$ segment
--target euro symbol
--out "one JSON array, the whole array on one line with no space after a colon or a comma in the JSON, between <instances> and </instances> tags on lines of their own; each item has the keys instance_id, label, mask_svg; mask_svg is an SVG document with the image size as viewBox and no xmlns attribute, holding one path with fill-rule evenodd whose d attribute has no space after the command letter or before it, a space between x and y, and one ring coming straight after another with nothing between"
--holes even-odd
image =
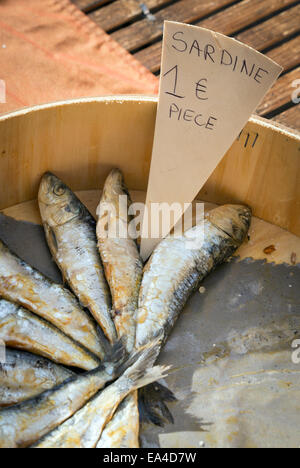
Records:
<instances>
[{"instance_id":1,"label":"euro symbol","mask_svg":"<svg viewBox=\"0 0 300 468\"><path fill-rule=\"evenodd\" d=\"M207 79L205 78L201 78L196 84L196 97L200 100L205 100L209 99L207 97L203 97L203 94L207 92L207 88L206 84L201 84L204 82L206 83L207 81ZM202 96L201 94L202 92Z\"/></svg>"}]
</instances>

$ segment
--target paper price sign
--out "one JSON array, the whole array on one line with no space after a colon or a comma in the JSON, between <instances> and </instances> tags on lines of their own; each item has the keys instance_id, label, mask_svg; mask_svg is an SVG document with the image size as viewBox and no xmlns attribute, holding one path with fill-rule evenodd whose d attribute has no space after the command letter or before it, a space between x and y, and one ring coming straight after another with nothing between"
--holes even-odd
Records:
<instances>
[{"instance_id":1,"label":"paper price sign","mask_svg":"<svg viewBox=\"0 0 300 468\"><path fill-rule=\"evenodd\" d=\"M266 56L233 39L206 29L174 22L165 22L160 87L155 133L146 205L145 216L151 216L151 205L159 203L172 203L188 204L194 199L241 131L270 87L281 73L282 68ZM152 239L148 229L150 218L146 224L144 218L141 248L142 256L146 259L160 239ZM169 233L164 231L162 238ZM178 220L175 215L174 224Z\"/></svg>"}]
</instances>

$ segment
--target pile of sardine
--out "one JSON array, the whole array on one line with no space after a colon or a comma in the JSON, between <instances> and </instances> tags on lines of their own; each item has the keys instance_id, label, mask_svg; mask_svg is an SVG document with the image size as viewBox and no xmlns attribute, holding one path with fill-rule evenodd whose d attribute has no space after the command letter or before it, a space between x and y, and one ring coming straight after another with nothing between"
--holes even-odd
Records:
<instances>
[{"instance_id":1,"label":"pile of sardine","mask_svg":"<svg viewBox=\"0 0 300 468\"><path fill-rule=\"evenodd\" d=\"M7 345L5 362L0 365L0 447L66 448L71 447L94 448L139 447L140 409L148 410L151 422L160 423L160 416L155 412L156 402L151 409L151 392L158 390L166 401L174 399L172 392L155 382L167 375L169 368L155 365L155 361L179 314L191 294L199 287L201 282L216 266L230 257L242 243L250 226L251 212L248 207L237 205L226 205L210 211L201 224L192 228L193 239L204 232L204 241L200 248L186 248L191 232L187 231L181 236L167 236L156 248L144 268L137 242L131 237L107 236L99 226L103 221L101 213L97 224L87 209L64 183L50 172L42 177L38 198L46 239L53 257L62 273L65 286L54 283L15 255L0 240L0 340ZM107 229L117 222L129 222L120 215L120 195L128 195L121 172L115 168L108 176L101 196L100 207L105 205ZM163 416L171 422L172 417L166 405L161 405ZM142 397L138 398L138 390L144 386Z\"/></svg>"}]
</instances>

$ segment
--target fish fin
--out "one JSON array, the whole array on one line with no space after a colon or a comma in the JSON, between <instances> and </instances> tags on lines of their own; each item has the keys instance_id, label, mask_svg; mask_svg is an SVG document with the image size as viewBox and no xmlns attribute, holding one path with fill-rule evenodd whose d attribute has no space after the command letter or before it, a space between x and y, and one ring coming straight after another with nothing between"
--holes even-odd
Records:
<instances>
[{"instance_id":1,"label":"fish fin","mask_svg":"<svg viewBox=\"0 0 300 468\"><path fill-rule=\"evenodd\" d=\"M135 369L141 361L143 364L143 368L152 367L158 356L161 348L163 334L159 333L151 341L151 342L144 346L134 350L129 354L128 359L123 365L121 371L124 372L130 368ZM123 341L122 337L120 341Z\"/></svg>"},{"instance_id":2,"label":"fish fin","mask_svg":"<svg viewBox=\"0 0 300 468\"><path fill-rule=\"evenodd\" d=\"M150 368L144 369L136 369L130 372L130 376L129 376L132 380L134 384L133 390L136 390L153 382L160 379L167 377L168 373L172 366L155 366Z\"/></svg>"},{"instance_id":3,"label":"fish fin","mask_svg":"<svg viewBox=\"0 0 300 468\"><path fill-rule=\"evenodd\" d=\"M167 387L157 382L148 385L145 390L152 395L154 399L158 399L169 402L173 402L177 401L177 399L173 392Z\"/></svg>"},{"instance_id":4,"label":"fish fin","mask_svg":"<svg viewBox=\"0 0 300 468\"><path fill-rule=\"evenodd\" d=\"M152 423L155 425L162 427L164 426L166 422L172 424L174 423L174 419L170 411L165 402L172 402L177 401L177 399L171 390L157 382L155 382L139 390L139 403L140 421L146 423Z\"/></svg>"},{"instance_id":5,"label":"fish fin","mask_svg":"<svg viewBox=\"0 0 300 468\"><path fill-rule=\"evenodd\" d=\"M54 229L46 223L44 223L45 230L47 231L48 235L47 237L50 248L53 252L57 252L58 250L58 244L56 235Z\"/></svg>"},{"instance_id":6,"label":"fish fin","mask_svg":"<svg viewBox=\"0 0 300 468\"><path fill-rule=\"evenodd\" d=\"M166 423L166 419L165 416L161 416L154 408L154 407L149 405L148 402L145 401L139 397L138 404L140 419L140 423L146 423L156 425L154 426L164 427ZM174 421L173 417L170 412L170 415L167 422L172 423L174 422ZM164 405L166 409L167 407L163 404L165 403L160 403L160 405ZM165 410L160 412L165 414Z\"/></svg>"},{"instance_id":7,"label":"fish fin","mask_svg":"<svg viewBox=\"0 0 300 468\"><path fill-rule=\"evenodd\" d=\"M170 366L158 366L152 367L159 353L162 342L162 334L160 334L150 342L150 343L134 352L130 355L129 360L124 364L127 368L124 375L133 382L133 390L137 389L162 378L167 375Z\"/></svg>"},{"instance_id":8,"label":"fish fin","mask_svg":"<svg viewBox=\"0 0 300 468\"><path fill-rule=\"evenodd\" d=\"M120 368L122 366L124 362L128 360L128 354L123 344L122 340L119 340L109 349L104 358L103 363L103 364L107 363L112 364L120 364Z\"/></svg>"}]
</instances>

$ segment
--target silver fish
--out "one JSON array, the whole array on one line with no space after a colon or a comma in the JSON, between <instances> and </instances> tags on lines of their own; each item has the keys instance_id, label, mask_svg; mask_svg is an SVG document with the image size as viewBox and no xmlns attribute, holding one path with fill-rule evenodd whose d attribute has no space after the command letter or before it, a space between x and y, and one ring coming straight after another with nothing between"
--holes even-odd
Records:
<instances>
[{"instance_id":1,"label":"silver fish","mask_svg":"<svg viewBox=\"0 0 300 468\"><path fill-rule=\"evenodd\" d=\"M138 301L139 292L142 279L143 263L141 259L136 241L129 236L128 227L130 220L128 213L128 208L131 203L130 196L124 182L123 175L119 169L113 169L106 179L97 213L100 215L97 226L97 234L99 250L103 264L106 277L111 291L113 306L114 320L118 334L123 340L128 352L132 350L134 345L136 324L135 317ZM118 229L122 229L127 236L123 238L117 235ZM104 232L103 228L106 224L108 235ZM114 227L116 235L111 235Z\"/></svg>"},{"instance_id":2,"label":"silver fish","mask_svg":"<svg viewBox=\"0 0 300 468\"><path fill-rule=\"evenodd\" d=\"M0 448L14 448L27 447L39 439L44 435L62 423L70 417L86 404L104 385L117 377L124 369L122 365L125 356L123 350L123 346L117 345L113 348L113 354L109 357L107 362L103 362L98 368L88 373L71 377L60 385L53 388L35 397L15 406L0 410Z\"/></svg>"},{"instance_id":3,"label":"silver fish","mask_svg":"<svg viewBox=\"0 0 300 468\"><path fill-rule=\"evenodd\" d=\"M140 350L133 360L134 364L128 368L120 378L99 393L80 410L64 423L48 434L39 442L34 446L37 448L92 448L96 447L100 439L104 427L111 419L115 411L123 399L130 393L138 388L161 378L167 374L169 367L159 366L149 368L148 364L153 362L157 356L157 352L161 345L160 340L154 340L152 343Z\"/></svg>"},{"instance_id":4,"label":"silver fish","mask_svg":"<svg viewBox=\"0 0 300 468\"><path fill-rule=\"evenodd\" d=\"M110 343L116 342L116 331L111 316L111 300L108 286L105 278L99 253L97 248L96 229L96 222L86 208L69 188L59 179L51 173L46 173L41 180L38 198L41 215L49 248L64 277L84 307L88 308L100 326Z\"/></svg>"},{"instance_id":5,"label":"silver fish","mask_svg":"<svg viewBox=\"0 0 300 468\"><path fill-rule=\"evenodd\" d=\"M120 170L114 168L106 179L101 198L97 211L99 218L97 225L97 234L99 250L104 267L105 274L111 291L113 306L113 317L118 335L122 340L128 352L132 351L135 342L136 322L135 317L138 304L138 298L142 278L143 262L140 256L136 241L130 237L128 227L131 219L128 213L128 209L131 203L131 199ZM137 390L125 399L120 408L118 408L110 423L110 429L108 428L104 437L106 445L110 441L116 445L118 441L125 447L127 442L129 447L139 447L139 415ZM125 232L125 237L117 236L121 229ZM107 227L107 234L102 228ZM113 431L114 437L111 437Z\"/></svg>"},{"instance_id":6,"label":"silver fish","mask_svg":"<svg viewBox=\"0 0 300 468\"><path fill-rule=\"evenodd\" d=\"M98 245L104 267L107 280L111 291L114 309L114 320L118 334L122 339L128 351L132 350L135 342L136 320L136 313L138 305L138 298L142 277L143 263L136 240L136 231L131 218L128 213L131 202L129 193L120 170L114 168L108 176L105 183L100 203L97 210L99 217L97 228ZM155 422L155 424L163 425L166 418L170 423L174 419L163 401L174 401L175 397L169 390L157 384L149 384L138 392L143 395L139 401L139 408L137 404L137 392L133 392L116 412L110 424L114 429L115 439L107 438L105 444L111 442L116 444L118 440L122 441L122 448L128 442L130 448L133 440L138 444L139 422L139 416L146 422ZM159 408L162 417L156 412ZM118 236L121 232L126 237ZM159 387L159 392L153 390ZM142 409L141 415L138 408Z\"/></svg>"},{"instance_id":7,"label":"silver fish","mask_svg":"<svg viewBox=\"0 0 300 468\"><path fill-rule=\"evenodd\" d=\"M198 288L202 280L219 264L231 256L242 243L249 229L251 220L251 211L248 207L237 205L224 205L213 210L207 215L204 221L197 226L187 231L180 237L168 236L156 247L145 268L139 298L139 307L137 315L136 348L143 346L150 340L158 330L164 330L164 339L165 341L178 316L192 292ZM204 232L203 245L198 244Z\"/></svg>"},{"instance_id":8,"label":"silver fish","mask_svg":"<svg viewBox=\"0 0 300 468\"><path fill-rule=\"evenodd\" d=\"M134 392L125 398L119 406L113 417L105 427L101 435L101 437L97 445L97 448L139 448L139 413L137 410L137 392Z\"/></svg>"},{"instance_id":9,"label":"silver fish","mask_svg":"<svg viewBox=\"0 0 300 468\"><path fill-rule=\"evenodd\" d=\"M139 253L136 241L132 239L129 235L123 238L119 236L111 236L112 230L115 226L115 232L117 235L118 229L124 229L124 233L128 234L128 225L130 221L128 214L128 207L131 203L130 196L127 189L124 184L123 176L120 170L114 169L110 173L106 180L101 199L97 212L100 216L97 226L97 234L99 250L104 267L106 278L110 287L113 304L113 316L118 335L122 338L128 352L132 351L135 340L135 333L136 327L135 316L137 308L139 291L142 278L143 263ZM103 225L107 225L108 236L103 229Z\"/></svg>"},{"instance_id":10,"label":"silver fish","mask_svg":"<svg viewBox=\"0 0 300 468\"><path fill-rule=\"evenodd\" d=\"M58 329L48 322L14 303L11 303L0 298L0 339L8 346L29 351L47 358L53 361L64 365L78 367L87 370L93 369L99 365L99 360L93 355Z\"/></svg>"},{"instance_id":11,"label":"silver fish","mask_svg":"<svg viewBox=\"0 0 300 468\"><path fill-rule=\"evenodd\" d=\"M75 375L72 371L62 366L56 364L47 359L23 351L6 348L5 355L5 362L0 363L0 407L10 406L35 396L63 382L68 378Z\"/></svg>"},{"instance_id":12,"label":"silver fish","mask_svg":"<svg viewBox=\"0 0 300 468\"><path fill-rule=\"evenodd\" d=\"M104 352L98 334L97 326L84 310L81 309L78 302L71 292L60 285L54 283L15 255L0 240L0 297L18 303L46 320L54 325L70 337L100 357L104 357Z\"/></svg>"}]
</instances>

